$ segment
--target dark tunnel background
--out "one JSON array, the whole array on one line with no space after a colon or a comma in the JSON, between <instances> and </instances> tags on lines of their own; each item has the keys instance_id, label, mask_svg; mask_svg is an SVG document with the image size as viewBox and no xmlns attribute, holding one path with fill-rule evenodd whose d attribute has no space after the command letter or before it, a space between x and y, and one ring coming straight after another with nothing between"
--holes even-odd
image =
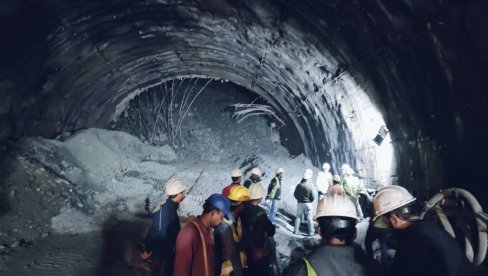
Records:
<instances>
[{"instance_id":1,"label":"dark tunnel background","mask_svg":"<svg viewBox=\"0 0 488 276\"><path fill-rule=\"evenodd\" d=\"M390 131L397 168L395 178L423 198L443 187L463 187L476 194L486 208L488 194L483 183L488 159L487 62L488 56L487 1L252 1L222 0L182 1L3 1L0 5L1 59L0 80L0 139L11 141L24 136L55 137L61 133L91 127L108 127L128 99L164 81L187 76L197 76L224 79L253 91L287 118L288 123L297 127L304 153L316 164L327 161L356 163L362 157L355 154L351 144L353 133L344 122L340 107L348 104L351 98L334 99L334 91L327 90L327 83L339 80L344 73L350 74L381 112ZM314 114L317 106L320 114Z\"/></svg>"}]
</instances>

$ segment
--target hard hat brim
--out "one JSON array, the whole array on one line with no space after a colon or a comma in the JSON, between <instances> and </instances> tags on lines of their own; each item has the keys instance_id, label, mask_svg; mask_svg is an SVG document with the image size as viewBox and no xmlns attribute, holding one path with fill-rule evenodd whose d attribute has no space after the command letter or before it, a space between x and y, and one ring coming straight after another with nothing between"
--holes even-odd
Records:
<instances>
[{"instance_id":1,"label":"hard hat brim","mask_svg":"<svg viewBox=\"0 0 488 276\"><path fill-rule=\"evenodd\" d=\"M384 210L379 214L374 217L373 220L374 221L378 220L377 219L385 214L390 212L396 209L400 208L409 204L415 201L416 199L414 196L413 198L405 202L403 202L397 205L391 207Z\"/></svg>"}]
</instances>

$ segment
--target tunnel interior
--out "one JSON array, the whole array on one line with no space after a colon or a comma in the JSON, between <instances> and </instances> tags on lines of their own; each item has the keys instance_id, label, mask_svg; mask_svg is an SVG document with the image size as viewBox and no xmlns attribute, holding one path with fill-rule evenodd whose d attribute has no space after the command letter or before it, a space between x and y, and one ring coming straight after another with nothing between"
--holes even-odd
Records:
<instances>
[{"instance_id":1,"label":"tunnel interior","mask_svg":"<svg viewBox=\"0 0 488 276\"><path fill-rule=\"evenodd\" d=\"M3 181L0 192L3 218L14 208L20 198L12 193L16 172L12 164L24 165L25 159L10 162L20 152L38 162L52 162L47 171L73 184L78 179L75 174L61 175L61 150L82 155L70 145L70 138L77 135L109 144L112 134L86 132L91 129L121 131L138 138L144 146L169 149L161 153L165 166L176 160L168 157L168 152L187 163L224 162L249 170L252 164L268 168L268 177L279 164L266 160L301 160L296 171L308 166L319 168L323 162L329 162L336 174L344 163L350 164L368 187L374 188L379 184L398 184L408 188L422 202L441 189L458 186L474 193L483 207L488 208L488 194L482 179L488 160L488 86L485 79L488 72L487 2L478 0L462 1L362 1L202 0L26 1L8 0L0 3L0 59L3 65L0 71L0 134ZM75 185L76 196L66 200L76 207L90 204L87 194ZM20 238L12 229L3 228L5 242ZM23 151L36 136L66 144L39 142ZM383 125L389 132L379 144L374 140ZM63 204L61 199L46 219L58 212ZM207 195L210 191L196 187L194 193ZM225 183L228 172L216 169ZM78 208L89 216L98 210ZM137 162L153 158L149 154Z\"/></svg>"}]
</instances>

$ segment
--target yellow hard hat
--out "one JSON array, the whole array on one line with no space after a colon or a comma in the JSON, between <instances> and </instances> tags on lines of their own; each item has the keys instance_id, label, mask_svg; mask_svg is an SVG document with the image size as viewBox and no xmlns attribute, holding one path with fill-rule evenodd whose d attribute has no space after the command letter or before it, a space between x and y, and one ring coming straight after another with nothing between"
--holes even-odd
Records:
<instances>
[{"instance_id":1,"label":"yellow hard hat","mask_svg":"<svg viewBox=\"0 0 488 276\"><path fill-rule=\"evenodd\" d=\"M249 201L250 199L250 193L249 189L243 186L239 185L231 189L231 190L229 194L228 199L233 201L240 202Z\"/></svg>"}]
</instances>

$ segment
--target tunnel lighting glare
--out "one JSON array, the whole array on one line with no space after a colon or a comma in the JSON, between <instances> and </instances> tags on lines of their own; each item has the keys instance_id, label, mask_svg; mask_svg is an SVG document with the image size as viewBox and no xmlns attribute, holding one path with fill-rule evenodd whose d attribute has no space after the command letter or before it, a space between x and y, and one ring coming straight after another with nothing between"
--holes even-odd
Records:
<instances>
[{"instance_id":1,"label":"tunnel lighting glare","mask_svg":"<svg viewBox=\"0 0 488 276\"><path fill-rule=\"evenodd\" d=\"M394 153L388 129L381 113L361 86L355 79L345 73L342 84L347 92L348 104L343 103L341 110L345 119L349 129L353 137L354 147L359 154L355 157L359 171L361 167L367 169L362 173L374 182L382 184L393 184L391 177L396 169L394 157Z\"/></svg>"}]
</instances>

